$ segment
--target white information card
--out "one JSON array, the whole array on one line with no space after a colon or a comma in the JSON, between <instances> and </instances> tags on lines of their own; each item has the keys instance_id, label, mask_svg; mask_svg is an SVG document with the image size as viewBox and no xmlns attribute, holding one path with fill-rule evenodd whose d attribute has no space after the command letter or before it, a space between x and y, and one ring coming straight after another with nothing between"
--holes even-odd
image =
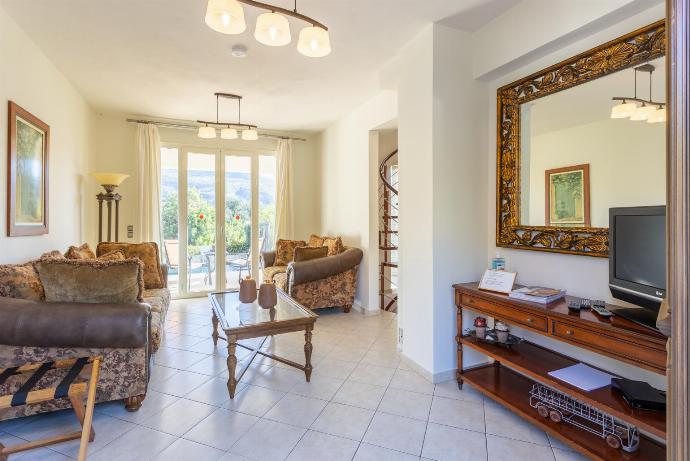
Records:
<instances>
[{"instance_id":1,"label":"white information card","mask_svg":"<svg viewBox=\"0 0 690 461\"><path fill-rule=\"evenodd\" d=\"M485 271L479 285L479 289L508 294L511 292L517 275L515 272L498 271L489 269Z\"/></svg>"}]
</instances>

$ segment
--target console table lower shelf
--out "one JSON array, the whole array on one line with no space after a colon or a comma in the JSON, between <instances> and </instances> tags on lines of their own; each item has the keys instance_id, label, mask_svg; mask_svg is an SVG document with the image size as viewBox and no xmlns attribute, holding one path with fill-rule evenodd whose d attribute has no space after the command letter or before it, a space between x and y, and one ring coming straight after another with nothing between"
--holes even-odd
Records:
<instances>
[{"instance_id":1,"label":"console table lower shelf","mask_svg":"<svg viewBox=\"0 0 690 461\"><path fill-rule=\"evenodd\" d=\"M541 429L557 437L578 451L587 455L596 460L603 461L660 460L666 459L666 450L664 446L644 436L640 437L639 449L633 453L629 453L611 448L602 438L569 425L556 423L547 418L541 417L529 404L529 393L536 381L518 373L497 363L463 370L462 379L475 387L479 391L508 408Z\"/></svg>"}]
</instances>

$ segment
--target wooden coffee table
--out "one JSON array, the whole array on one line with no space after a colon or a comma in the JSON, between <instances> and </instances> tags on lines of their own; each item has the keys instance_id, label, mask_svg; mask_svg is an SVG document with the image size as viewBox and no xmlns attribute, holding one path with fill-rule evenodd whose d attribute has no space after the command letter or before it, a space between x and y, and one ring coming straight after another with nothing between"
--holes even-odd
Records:
<instances>
[{"instance_id":1,"label":"wooden coffee table","mask_svg":"<svg viewBox=\"0 0 690 461\"><path fill-rule=\"evenodd\" d=\"M237 384L257 355L262 355L304 371L308 383L312 372L311 357L313 348L311 341L313 327L318 316L292 299L282 291L278 289L278 302L274 309L264 309L256 302L249 304L239 303L239 292L217 292L209 294L212 310L213 336L214 346L221 339L227 341L228 355L227 362L229 377L227 385L230 397L234 399ZM260 350L270 336L296 331L305 331L305 343L304 347L305 359L304 365L292 361ZM236 374L237 361L236 350L238 346L251 351L249 359L245 361L240 371ZM262 341L255 348L238 343L239 340L263 337ZM220 336L218 332L219 325L227 337Z\"/></svg>"}]
</instances>

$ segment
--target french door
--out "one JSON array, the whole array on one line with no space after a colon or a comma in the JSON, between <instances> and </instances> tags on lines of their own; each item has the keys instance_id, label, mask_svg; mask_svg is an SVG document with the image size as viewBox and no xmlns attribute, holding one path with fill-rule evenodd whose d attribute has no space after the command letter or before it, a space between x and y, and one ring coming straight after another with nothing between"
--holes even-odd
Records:
<instances>
[{"instance_id":1,"label":"french door","mask_svg":"<svg viewBox=\"0 0 690 461\"><path fill-rule=\"evenodd\" d=\"M170 267L169 286L175 297L195 297L213 291L238 289L240 279L248 274L258 279L259 253L272 247L274 239L276 192L275 177L276 162L274 153L264 153L201 148L189 146L165 145L161 152L161 219L163 230L163 245L164 258Z\"/></svg>"}]
</instances>

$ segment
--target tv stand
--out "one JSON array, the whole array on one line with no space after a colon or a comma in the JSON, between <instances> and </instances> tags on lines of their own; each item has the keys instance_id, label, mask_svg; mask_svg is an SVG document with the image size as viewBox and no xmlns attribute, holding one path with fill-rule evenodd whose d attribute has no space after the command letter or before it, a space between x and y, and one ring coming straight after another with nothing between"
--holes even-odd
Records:
<instances>
[{"instance_id":1,"label":"tv stand","mask_svg":"<svg viewBox=\"0 0 690 461\"><path fill-rule=\"evenodd\" d=\"M659 314L648 309L640 308L630 308L619 307L610 309L615 315L650 329L658 333L659 331L656 327L656 321Z\"/></svg>"},{"instance_id":2,"label":"tv stand","mask_svg":"<svg viewBox=\"0 0 690 461\"><path fill-rule=\"evenodd\" d=\"M666 459L666 446L646 436L641 436L639 450L631 454L612 448L599 436L565 423L558 423L539 415L529 402L529 393L535 383L540 383L569 395L576 399L637 427L642 431L662 439L666 438L666 413L632 409L610 385L593 391L587 392L551 377L548 372L574 365L581 361L527 341L507 348L477 340L474 336L465 334L463 319L464 310L501 320L506 323L631 364L663 375L666 371L666 339L663 335L616 316L606 319L587 309L576 313L568 311L568 298L545 305L512 299L506 295L479 290L478 283L454 284L458 333L456 337L458 362L457 379L460 387L465 381L490 398L502 404L536 426L562 440L574 449L593 459L601 461L645 460L654 461ZM475 350L493 359L494 363L468 368L463 367L463 351L465 347Z\"/></svg>"}]
</instances>

